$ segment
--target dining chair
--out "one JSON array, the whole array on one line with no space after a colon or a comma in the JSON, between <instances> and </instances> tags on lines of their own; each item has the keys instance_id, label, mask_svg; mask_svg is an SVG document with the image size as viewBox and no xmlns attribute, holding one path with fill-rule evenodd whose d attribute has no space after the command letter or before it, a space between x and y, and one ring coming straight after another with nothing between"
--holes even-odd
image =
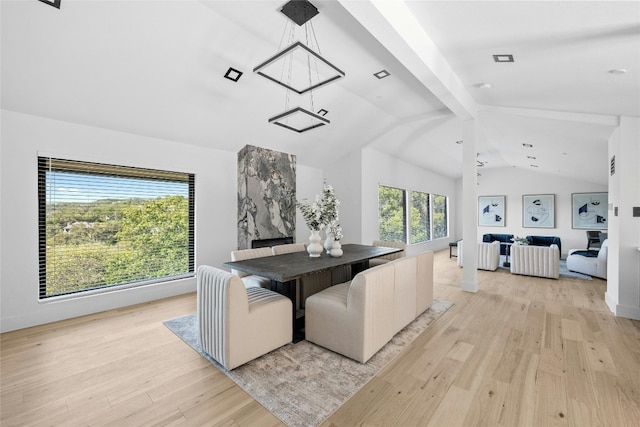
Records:
<instances>
[{"instance_id":1,"label":"dining chair","mask_svg":"<svg viewBox=\"0 0 640 427\"><path fill-rule=\"evenodd\" d=\"M200 265L196 271L198 341L203 351L214 359L229 371L245 363L282 346L292 341L292 304L288 298L270 290L257 287L246 288L238 276L212 266Z\"/></svg>"},{"instance_id":2,"label":"dining chair","mask_svg":"<svg viewBox=\"0 0 640 427\"><path fill-rule=\"evenodd\" d=\"M586 232L588 241L586 249L588 250L592 248L597 249L599 249L601 246L600 232L596 230L587 230Z\"/></svg>"},{"instance_id":3,"label":"dining chair","mask_svg":"<svg viewBox=\"0 0 640 427\"><path fill-rule=\"evenodd\" d=\"M246 249L231 251L231 261L238 261L269 256L273 255L270 247L264 247L262 248ZM231 272L240 278L246 287L255 287L270 288L271 284L271 279L249 274L238 270L232 269Z\"/></svg>"}]
</instances>

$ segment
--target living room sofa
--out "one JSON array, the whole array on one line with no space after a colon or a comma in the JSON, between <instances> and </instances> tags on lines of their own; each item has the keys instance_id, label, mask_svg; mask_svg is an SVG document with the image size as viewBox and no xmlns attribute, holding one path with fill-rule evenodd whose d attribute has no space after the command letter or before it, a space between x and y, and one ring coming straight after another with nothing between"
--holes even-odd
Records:
<instances>
[{"instance_id":1,"label":"living room sofa","mask_svg":"<svg viewBox=\"0 0 640 427\"><path fill-rule=\"evenodd\" d=\"M497 240L490 243L484 242L477 243L478 247L478 257L477 268L479 269L493 271L497 270L500 260L500 244ZM458 242L458 250L457 263L459 267L463 267L463 240Z\"/></svg>"},{"instance_id":2,"label":"living room sofa","mask_svg":"<svg viewBox=\"0 0 640 427\"><path fill-rule=\"evenodd\" d=\"M525 237L529 246L550 246L553 244L557 245L559 250L559 258L561 254L561 239L556 236L545 236L533 235L529 235Z\"/></svg>"},{"instance_id":3,"label":"living room sofa","mask_svg":"<svg viewBox=\"0 0 640 427\"><path fill-rule=\"evenodd\" d=\"M513 243L514 234L504 234L488 233L483 235L482 241L489 243L496 241L507 243ZM506 245L500 245L500 255L506 255L507 247Z\"/></svg>"},{"instance_id":4,"label":"living room sofa","mask_svg":"<svg viewBox=\"0 0 640 427\"><path fill-rule=\"evenodd\" d=\"M567 264L567 268L572 271L592 276L598 277L603 279L607 279L607 267L608 245L608 239L605 239L602 243L599 251L594 251L575 249L570 249L566 260Z\"/></svg>"},{"instance_id":5,"label":"living room sofa","mask_svg":"<svg viewBox=\"0 0 640 427\"><path fill-rule=\"evenodd\" d=\"M433 300L433 251L427 251L410 257L403 257L358 273L352 280L326 289L309 297L306 302L305 319L305 328L306 340L363 363L368 360L400 331L420 314L430 307Z\"/></svg>"},{"instance_id":6,"label":"living room sofa","mask_svg":"<svg viewBox=\"0 0 640 427\"><path fill-rule=\"evenodd\" d=\"M559 249L557 245L553 244L550 246L536 246L515 244L511 246L511 252L510 269L511 273L517 274L557 279L559 278Z\"/></svg>"}]
</instances>

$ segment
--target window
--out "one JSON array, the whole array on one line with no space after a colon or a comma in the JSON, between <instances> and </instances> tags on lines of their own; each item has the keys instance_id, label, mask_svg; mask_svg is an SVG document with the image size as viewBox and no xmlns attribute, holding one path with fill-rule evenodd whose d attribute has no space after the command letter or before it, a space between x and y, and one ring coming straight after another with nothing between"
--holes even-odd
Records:
<instances>
[{"instance_id":1,"label":"window","mask_svg":"<svg viewBox=\"0 0 640 427\"><path fill-rule=\"evenodd\" d=\"M404 190L380 185L378 190L379 202L379 236L380 240L391 241L396 241L407 242L406 227L406 194Z\"/></svg>"},{"instance_id":2,"label":"window","mask_svg":"<svg viewBox=\"0 0 640 427\"><path fill-rule=\"evenodd\" d=\"M41 299L61 295L127 284L144 284L165 280L192 276L194 271L194 175L190 174L38 157L39 237L39 274Z\"/></svg>"},{"instance_id":3,"label":"window","mask_svg":"<svg viewBox=\"0 0 640 427\"><path fill-rule=\"evenodd\" d=\"M446 196L438 195L433 194L432 197L433 211L432 209L433 223L433 239L444 238L448 236L448 220L447 205L448 205Z\"/></svg>"},{"instance_id":4,"label":"window","mask_svg":"<svg viewBox=\"0 0 640 427\"><path fill-rule=\"evenodd\" d=\"M413 191L411 193L410 234L410 243L413 244L424 242L431 240L430 205L430 198L428 193Z\"/></svg>"}]
</instances>

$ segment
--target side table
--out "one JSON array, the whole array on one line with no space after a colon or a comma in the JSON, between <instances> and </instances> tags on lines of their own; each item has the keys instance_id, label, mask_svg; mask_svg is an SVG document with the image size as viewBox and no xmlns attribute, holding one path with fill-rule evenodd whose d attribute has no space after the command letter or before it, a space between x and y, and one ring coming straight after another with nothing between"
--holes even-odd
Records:
<instances>
[{"instance_id":1,"label":"side table","mask_svg":"<svg viewBox=\"0 0 640 427\"><path fill-rule=\"evenodd\" d=\"M449 256L450 258L455 257L457 257L457 249L458 243L457 241L455 242L450 242L449 245ZM456 254L453 254L452 252L452 248L456 247Z\"/></svg>"}]
</instances>

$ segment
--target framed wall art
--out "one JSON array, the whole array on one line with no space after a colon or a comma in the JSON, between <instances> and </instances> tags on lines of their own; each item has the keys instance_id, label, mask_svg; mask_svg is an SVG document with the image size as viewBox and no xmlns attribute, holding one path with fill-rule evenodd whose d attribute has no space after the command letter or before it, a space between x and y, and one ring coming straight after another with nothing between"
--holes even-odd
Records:
<instances>
[{"instance_id":1,"label":"framed wall art","mask_svg":"<svg viewBox=\"0 0 640 427\"><path fill-rule=\"evenodd\" d=\"M523 217L523 228L555 228L555 194L538 194L536 195L523 195L522 207Z\"/></svg>"},{"instance_id":2,"label":"framed wall art","mask_svg":"<svg viewBox=\"0 0 640 427\"><path fill-rule=\"evenodd\" d=\"M478 226L492 226L505 227L505 215L506 211L505 206L505 196L481 196L477 199L479 200L478 211Z\"/></svg>"},{"instance_id":3,"label":"framed wall art","mask_svg":"<svg viewBox=\"0 0 640 427\"><path fill-rule=\"evenodd\" d=\"M608 193L605 192L601 193L572 193L572 228L577 229L583 229L604 230L608 229Z\"/></svg>"}]
</instances>

